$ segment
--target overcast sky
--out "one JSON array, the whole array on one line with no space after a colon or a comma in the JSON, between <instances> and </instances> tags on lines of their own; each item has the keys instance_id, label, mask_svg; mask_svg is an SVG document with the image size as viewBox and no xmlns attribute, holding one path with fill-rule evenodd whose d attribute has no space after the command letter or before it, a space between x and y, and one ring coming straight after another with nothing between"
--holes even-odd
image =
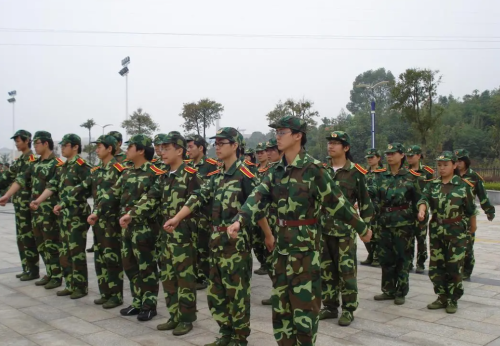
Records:
<instances>
[{"instance_id":1,"label":"overcast sky","mask_svg":"<svg viewBox=\"0 0 500 346\"><path fill-rule=\"evenodd\" d=\"M57 140L67 133L76 133L86 138L86 130L78 126L90 117L100 125L115 124L106 130L118 130L125 117L125 80L118 74L122 58L130 55L129 96L129 112L141 107L153 116L163 132L180 129L182 104L208 97L221 103L226 108L220 125L238 127L248 132L268 130L265 115L281 99L305 97L312 100L321 116L334 117L347 104L354 77L367 70L385 67L396 75L411 67L439 69L443 75L440 93L461 96L475 89L491 89L499 86L500 50L479 48L500 48L500 4L496 1L461 0L385 1L359 0L355 2L274 0L234 1L199 0L185 1L128 1L124 0L50 1L0 0L0 91L4 98L0 105L0 147L11 146L12 124L12 106L6 102L8 90L17 90L16 129L49 130ZM264 37L250 37L107 34L101 32L260 35ZM100 34L28 32L18 32L4 29L35 29L96 31ZM273 38L268 35L320 35L320 38ZM98 127L93 130L96 135L103 131ZM408 37L422 36L418 42ZM191 47L183 49L164 47Z\"/></svg>"}]
</instances>

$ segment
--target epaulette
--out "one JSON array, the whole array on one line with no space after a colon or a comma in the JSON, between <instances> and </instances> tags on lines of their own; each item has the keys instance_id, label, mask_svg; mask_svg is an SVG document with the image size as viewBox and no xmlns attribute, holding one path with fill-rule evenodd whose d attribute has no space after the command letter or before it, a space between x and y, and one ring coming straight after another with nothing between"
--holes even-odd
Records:
<instances>
[{"instance_id":1,"label":"epaulette","mask_svg":"<svg viewBox=\"0 0 500 346\"><path fill-rule=\"evenodd\" d=\"M31 154L29 157L29 161L31 162L35 162L36 160L36 159L35 155Z\"/></svg>"},{"instance_id":2,"label":"epaulette","mask_svg":"<svg viewBox=\"0 0 500 346\"><path fill-rule=\"evenodd\" d=\"M151 163L154 163L158 161L158 160L159 159L155 158L151 160Z\"/></svg>"},{"instance_id":3,"label":"epaulette","mask_svg":"<svg viewBox=\"0 0 500 346\"><path fill-rule=\"evenodd\" d=\"M358 164L356 163L355 165L356 169L364 175L365 175L369 172L368 171Z\"/></svg>"},{"instance_id":4,"label":"epaulette","mask_svg":"<svg viewBox=\"0 0 500 346\"><path fill-rule=\"evenodd\" d=\"M223 162L219 161L217 163L218 167L222 167L223 166Z\"/></svg>"},{"instance_id":5,"label":"epaulette","mask_svg":"<svg viewBox=\"0 0 500 346\"><path fill-rule=\"evenodd\" d=\"M249 166L256 166L256 164L250 161L246 160L244 160L244 163L248 165Z\"/></svg>"},{"instance_id":6,"label":"epaulette","mask_svg":"<svg viewBox=\"0 0 500 346\"><path fill-rule=\"evenodd\" d=\"M61 166L64 165L64 161L62 159L58 158L56 158L57 164L58 162L57 166Z\"/></svg>"},{"instance_id":7,"label":"epaulette","mask_svg":"<svg viewBox=\"0 0 500 346\"><path fill-rule=\"evenodd\" d=\"M198 170L188 166L185 166L184 169L186 171L189 173L194 174L198 172Z\"/></svg>"},{"instance_id":8,"label":"epaulette","mask_svg":"<svg viewBox=\"0 0 500 346\"><path fill-rule=\"evenodd\" d=\"M96 167L91 168L91 173L93 173L100 168L100 166L96 166Z\"/></svg>"},{"instance_id":9,"label":"epaulette","mask_svg":"<svg viewBox=\"0 0 500 346\"><path fill-rule=\"evenodd\" d=\"M85 164L85 160L81 159L83 158L78 158L76 161L77 164L81 166L84 164Z\"/></svg>"},{"instance_id":10,"label":"epaulette","mask_svg":"<svg viewBox=\"0 0 500 346\"><path fill-rule=\"evenodd\" d=\"M323 163L323 167L327 168L327 164L325 163Z\"/></svg>"},{"instance_id":11,"label":"epaulette","mask_svg":"<svg viewBox=\"0 0 500 346\"><path fill-rule=\"evenodd\" d=\"M385 168L379 168L381 169L377 169L372 171L374 173L378 173L385 172L388 170Z\"/></svg>"},{"instance_id":12,"label":"epaulette","mask_svg":"<svg viewBox=\"0 0 500 346\"><path fill-rule=\"evenodd\" d=\"M216 170L211 172L207 174L207 177L220 173L220 169L218 169Z\"/></svg>"},{"instance_id":13,"label":"epaulette","mask_svg":"<svg viewBox=\"0 0 500 346\"><path fill-rule=\"evenodd\" d=\"M436 173L435 172L432 168L428 166L424 166L423 169L432 174Z\"/></svg>"},{"instance_id":14,"label":"epaulette","mask_svg":"<svg viewBox=\"0 0 500 346\"><path fill-rule=\"evenodd\" d=\"M194 159L187 159L182 161L186 164L187 164L191 163L193 160Z\"/></svg>"},{"instance_id":15,"label":"epaulette","mask_svg":"<svg viewBox=\"0 0 500 346\"><path fill-rule=\"evenodd\" d=\"M417 172L412 169L409 169L409 172L415 176L417 176L417 177L421 176L421 174Z\"/></svg>"},{"instance_id":16,"label":"epaulette","mask_svg":"<svg viewBox=\"0 0 500 346\"><path fill-rule=\"evenodd\" d=\"M210 164L214 165L218 165L218 162L215 160L211 158L207 158L205 161Z\"/></svg>"},{"instance_id":17,"label":"epaulette","mask_svg":"<svg viewBox=\"0 0 500 346\"><path fill-rule=\"evenodd\" d=\"M263 168L261 168L257 171L260 173L266 172L270 167L271 166L267 166Z\"/></svg>"},{"instance_id":18,"label":"epaulette","mask_svg":"<svg viewBox=\"0 0 500 346\"><path fill-rule=\"evenodd\" d=\"M251 173L249 169L246 167L242 165L240 168L240 171L249 178L255 178L255 175Z\"/></svg>"},{"instance_id":19,"label":"epaulette","mask_svg":"<svg viewBox=\"0 0 500 346\"><path fill-rule=\"evenodd\" d=\"M166 172L160 169L154 165L151 165L150 168L152 171L156 173L156 175L162 175L166 173Z\"/></svg>"},{"instance_id":20,"label":"epaulette","mask_svg":"<svg viewBox=\"0 0 500 346\"><path fill-rule=\"evenodd\" d=\"M462 179L463 181L473 188L474 188L474 184L468 180L463 178Z\"/></svg>"},{"instance_id":21,"label":"epaulette","mask_svg":"<svg viewBox=\"0 0 500 346\"><path fill-rule=\"evenodd\" d=\"M126 167L119 163L116 163L112 166L120 172L124 171L126 168Z\"/></svg>"},{"instance_id":22,"label":"epaulette","mask_svg":"<svg viewBox=\"0 0 500 346\"><path fill-rule=\"evenodd\" d=\"M479 173L475 172L480 179L484 182L485 180L484 179Z\"/></svg>"}]
</instances>

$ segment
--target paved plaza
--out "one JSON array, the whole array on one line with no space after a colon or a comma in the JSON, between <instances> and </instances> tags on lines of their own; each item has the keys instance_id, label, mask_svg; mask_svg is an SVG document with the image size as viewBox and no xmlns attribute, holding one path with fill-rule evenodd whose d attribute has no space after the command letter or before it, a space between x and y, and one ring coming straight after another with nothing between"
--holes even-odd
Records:
<instances>
[{"instance_id":1,"label":"paved plaza","mask_svg":"<svg viewBox=\"0 0 500 346\"><path fill-rule=\"evenodd\" d=\"M410 291L403 306L397 306L391 301L375 302L372 297L380 291L380 268L358 266L359 308L355 313L355 320L350 327L339 327L336 320L321 321L317 345L386 345L451 345L455 346L476 345L500 345L500 219L489 223L483 213L479 218L476 245L476 265L471 282L465 282L465 294L459 302L459 311L451 316L443 310L430 311L425 306L436 299L428 275L410 274ZM107 346L200 345L213 341L217 335L218 327L211 317L207 304L206 291L198 291L198 319L195 323L193 331L182 337L175 337L169 332L156 331L156 326L167 321L168 314L163 298L159 299L158 316L148 322L139 322L135 317L120 317L118 308L107 310L93 304L98 292L92 254L88 254L90 286L89 295L79 300L56 296L56 290L48 290L34 285L33 281L21 282L14 276L21 271L15 239L14 218L12 204L0 210L0 346L27 346L31 345L56 346L103 345ZM272 332L271 317L271 308L260 304L261 299L269 297L271 285L269 277L253 275L252 282L251 334L248 344L261 346L276 345ZM366 257L364 246L358 242L358 260ZM125 302L124 308L131 302L129 287L126 281ZM89 244L93 234L89 232Z\"/></svg>"}]
</instances>

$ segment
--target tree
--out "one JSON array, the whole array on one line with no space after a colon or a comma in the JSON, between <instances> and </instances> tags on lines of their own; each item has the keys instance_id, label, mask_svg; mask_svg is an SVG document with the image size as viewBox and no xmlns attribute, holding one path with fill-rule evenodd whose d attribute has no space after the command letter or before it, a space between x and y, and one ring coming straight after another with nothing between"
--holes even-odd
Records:
<instances>
[{"instance_id":1,"label":"tree","mask_svg":"<svg viewBox=\"0 0 500 346\"><path fill-rule=\"evenodd\" d=\"M349 111L354 114L362 111L369 112L371 108L370 104L373 97L376 101L377 111L383 113L390 107L391 101L391 90L395 80L395 78L391 71L386 71L384 67L379 69L366 71L356 77L353 83L353 87L350 93L350 102L345 106ZM368 85L373 85L387 80L389 83L380 85L375 88L370 90L369 88L358 86L363 84Z\"/></svg>"},{"instance_id":2,"label":"tree","mask_svg":"<svg viewBox=\"0 0 500 346\"><path fill-rule=\"evenodd\" d=\"M92 162L93 161L92 157L93 152L92 152L90 143L91 141L91 130L96 124L94 120L92 119L88 119L87 121L80 125L80 127L82 127L88 129L89 133L89 142L87 146L86 146L88 150L87 152L89 161Z\"/></svg>"},{"instance_id":3,"label":"tree","mask_svg":"<svg viewBox=\"0 0 500 346\"><path fill-rule=\"evenodd\" d=\"M0 158L0 162L3 164L11 163L10 162L10 155L8 154L2 154Z\"/></svg>"},{"instance_id":4,"label":"tree","mask_svg":"<svg viewBox=\"0 0 500 346\"><path fill-rule=\"evenodd\" d=\"M179 114L184 120L184 124L182 125L186 132L196 131L198 135L202 135L206 140L206 129L215 124L215 121L221 118L224 108L221 104L207 98L199 100L197 103L192 102L183 104L183 111Z\"/></svg>"},{"instance_id":5,"label":"tree","mask_svg":"<svg viewBox=\"0 0 500 346\"><path fill-rule=\"evenodd\" d=\"M130 119L123 121L121 125L124 129L125 128L128 135L144 134L150 136L156 131L159 130L159 125L153 121L151 117L148 113L143 113L143 108L138 108L130 117Z\"/></svg>"},{"instance_id":6,"label":"tree","mask_svg":"<svg viewBox=\"0 0 500 346\"><path fill-rule=\"evenodd\" d=\"M285 116L295 116L300 118L304 120L310 126L316 126L317 122L313 119L319 116L319 112L312 109L314 104L312 101L304 99L297 101L292 100L294 99L287 99L284 103L280 100L273 110L266 115L266 116L270 124L276 121Z\"/></svg>"},{"instance_id":7,"label":"tree","mask_svg":"<svg viewBox=\"0 0 500 346\"><path fill-rule=\"evenodd\" d=\"M437 88L441 82L442 77L438 75L439 71L434 71L426 69L407 69L404 73L400 74L398 80L391 91L391 95L393 99L393 109L401 112L402 115L418 133L420 141L424 147L427 141L426 137L430 129L431 130L445 110L437 101Z\"/></svg>"},{"instance_id":8,"label":"tree","mask_svg":"<svg viewBox=\"0 0 500 346\"><path fill-rule=\"evenodd\" d=\"M89 144L84 146L83 151L90 153L89 157L88 155L88 160L91 165L95 165L96 163L96 155L95 151L97 147L95 144Z\"/></svg>"}]
</instances>

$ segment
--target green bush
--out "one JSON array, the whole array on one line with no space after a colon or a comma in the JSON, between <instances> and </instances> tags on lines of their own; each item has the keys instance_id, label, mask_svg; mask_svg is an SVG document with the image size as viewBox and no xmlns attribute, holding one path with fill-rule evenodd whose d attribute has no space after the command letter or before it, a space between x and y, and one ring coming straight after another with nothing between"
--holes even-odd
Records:
<instances>
[{"instance_id":1,"label":"green bush","mask_svg":"<svg viewBox=\"0 0 500 346\"><path fill-rule=\"evenodd\" d=\"M486 189L489 190L495 190L500 191L500 182L485 182L484 184Z\"/></svg>"}]
</instances>

